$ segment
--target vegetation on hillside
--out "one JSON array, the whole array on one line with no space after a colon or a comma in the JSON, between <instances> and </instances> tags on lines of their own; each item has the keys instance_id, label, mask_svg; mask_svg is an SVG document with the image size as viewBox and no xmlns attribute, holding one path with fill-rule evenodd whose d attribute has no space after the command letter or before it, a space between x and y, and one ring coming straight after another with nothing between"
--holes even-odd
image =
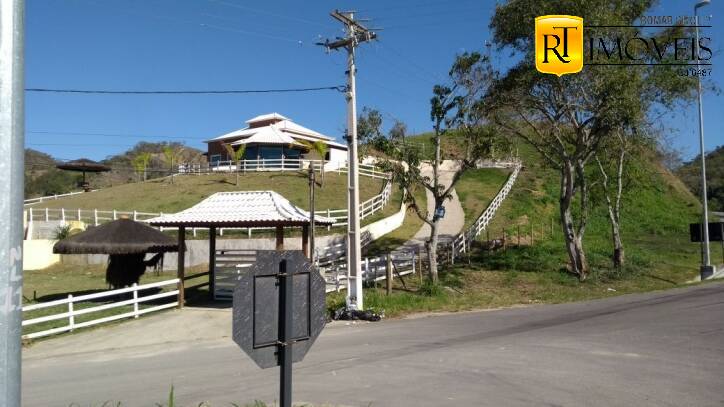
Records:
<instances>
[{"instance_id":1,"label":"vegetation on hillside","mask_svg":"<svg viewBox=\"0 0 724 407\"><path fill-rule=\"evenodd\" d=\"M170 174L171 170L170 152L173 152L173 163L188 162L200 163L205 161L201 151L176 142L162 142L156 143L140 142L132 148L122 153L111 156L100 162L113 168L111 172L96 174L87 174L87 178L92 188L101 188L143 180L144 176L148 179L158 178ZM78 184L82 177L79 173L60 170L54 167L60 161L47 154L31 149L25 149L25 198L67 193L79 190Z\"/></svg>"},{"instance_id":2,"label":"vegetation on hillside","mask_svg":"<svg viewBox=\"0 0 724 407\"><path fill-rule=\"evenodd\" d=\"M723 145L706 154L707 186L707 194L709 210L714 211L724 211L724 145ZM683 164L676 172L676 173L687 186L696 196L700 196L701 192L701 154Z\"/></svg>"}]
</instances>

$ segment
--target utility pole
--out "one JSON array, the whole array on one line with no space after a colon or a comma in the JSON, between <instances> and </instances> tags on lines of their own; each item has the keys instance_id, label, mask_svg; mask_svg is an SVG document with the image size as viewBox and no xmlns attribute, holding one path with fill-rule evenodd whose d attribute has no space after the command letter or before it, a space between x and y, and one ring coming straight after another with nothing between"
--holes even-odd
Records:
<instances>
[{"instance_id":1,"label":"utility pole","mask_svg":"<svg viewBox=\"0 0 724 407\"><path fill-rule=\"evenodd\" d=\"M348 207L347 236L347 282L348 286L346 303L349 309L363 310L363 277L361 267L361 241L360 234L358 172L357 135L356 93L355 76L356 72L355 61L355 48L361 43L370 41L376 38L376 34L365 27L354 19L354 12L341 12L336 10L329 14L345 26L346 37L317 44L323 46L328 50L346 49L348 53L348 82L346 91L347 109L347 133L346 138L348 142Z\"/></svg>"},{"instance_id":2,"label":"utility pole","mask_svg":"<svg viewBox=\"0 0 724 407\"><path fill-rule=\"evenodd\" d=\"M0 0L0 174L4 174L0 186L0 253L0 407L19 407L21 403L21 317L22 295L23 205L24 187L24 9L24 0Z\"/></svg>"}]
</instances>

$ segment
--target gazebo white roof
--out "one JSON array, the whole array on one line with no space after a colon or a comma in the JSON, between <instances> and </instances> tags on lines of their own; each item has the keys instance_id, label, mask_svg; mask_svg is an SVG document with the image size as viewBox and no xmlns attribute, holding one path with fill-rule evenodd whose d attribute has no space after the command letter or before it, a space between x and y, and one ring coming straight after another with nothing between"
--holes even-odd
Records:
<instances>
[{"instance_id":1,"label":"gazebo white roof","mask_svg":"<svg viewBox=\"0 0 724 407\"><path fill-rule=\"evenodd\" d=\"M192 207L177 213L159 216L148 220L151 225L158 226L186 226L207 227L211 226L230 227L292 226L303 226L309 224L309 213L296 206L279 194L273 191L239 191L235 192L222 192L216 193ZM315 216L315 224L321 224L326 225L335 223L333 219L321 216Z\"/></svg>"}]
</instances>

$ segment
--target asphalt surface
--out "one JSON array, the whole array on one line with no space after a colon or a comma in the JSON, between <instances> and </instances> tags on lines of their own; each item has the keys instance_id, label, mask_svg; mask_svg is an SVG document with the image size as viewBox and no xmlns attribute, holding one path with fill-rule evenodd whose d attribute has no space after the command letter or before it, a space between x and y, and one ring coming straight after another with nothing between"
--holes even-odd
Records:
<instances>
[{"instance_id":1,"label":"asphalt surface","mask_svg":"<svg viewBox=\"0 0 724 407\"><path fill-rule=\"evenodd\" d=\"M385 406L724 406L724 283L711 283L699 286L641 295L630 295L589 302L442 315L357 325L333 324L327 327L303 362L295 365L294 400L322 405ZM222 331L215 335L181 337L155 344L151 337L142 344L106 349L91 341L124 336L130 324L143 323L139 320L105 329L104 335L92 332L47 341L24 351L23 397L25 406L99 406L106 400L122 401L124 406L149 406L164 400L173 384L179 405L194 406L205 400L216 406L229 406L231 402L244 403L257 399L273 402L278 396L278 369L259 370ZM77 347L67 346L77 340Z\"/></svg>"}]
</instances>

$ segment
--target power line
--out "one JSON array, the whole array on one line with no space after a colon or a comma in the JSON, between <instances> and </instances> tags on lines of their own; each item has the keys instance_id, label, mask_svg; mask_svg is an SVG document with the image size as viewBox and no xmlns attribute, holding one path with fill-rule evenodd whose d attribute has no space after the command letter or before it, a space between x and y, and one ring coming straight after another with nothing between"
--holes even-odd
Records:
<instances>
[{"instance_id":1,"label":"power line","mask_svg":"<svg viewBox=\"0 0 724 407\"><path fill-rule=\"evenodd\" d=\"M149 135L120 134L116 133L107 133L85 132L63 131L26 131L26 133L31 134L63 135L87 136L110 137L124 138L157 139L161 139L166 141L181 140L205 140L209 137L172 137Z\"/></svg>"},{"instance_id":2,"label":"power line","mask_svg":"<svg viewBox=\"0 0 724 407\"><path fill-rule=\"evenodd\" d=\"M71 89L49 88L26 88L25 92L59 93L82 94L110 94L133 95L188 95L211 94L248 94L271 93L284 93L303 92L327 90L335 90L340 92L344 92L346 86L326 86L322 87L300 88L272 89L244 90L152 90L148 91L132 90L108 90L86 89Z\"/></svg>"}]
</instances>

